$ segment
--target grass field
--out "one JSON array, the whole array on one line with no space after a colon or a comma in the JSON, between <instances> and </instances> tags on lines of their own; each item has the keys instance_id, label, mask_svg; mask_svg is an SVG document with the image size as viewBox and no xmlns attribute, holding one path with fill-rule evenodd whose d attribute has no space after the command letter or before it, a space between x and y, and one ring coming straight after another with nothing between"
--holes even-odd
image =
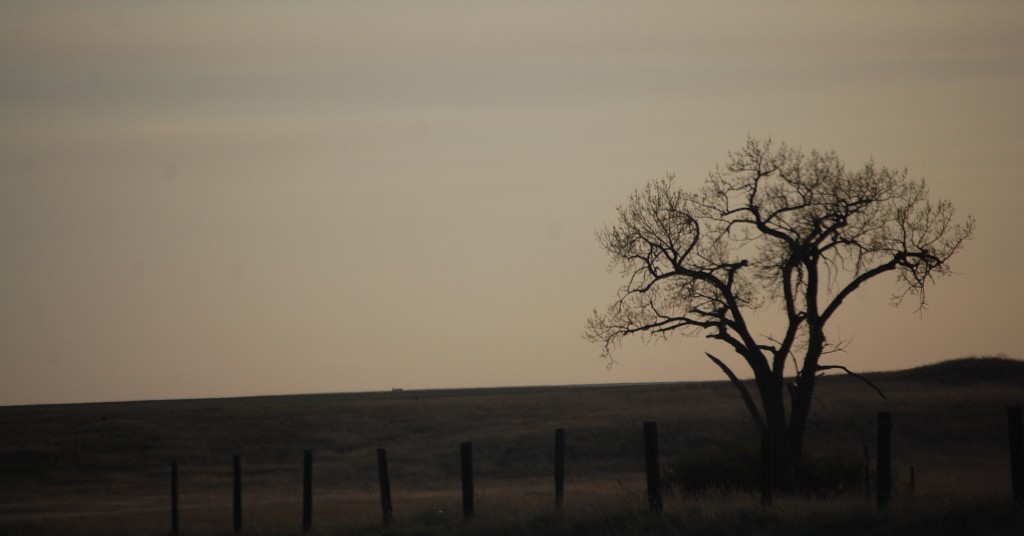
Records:
<instances>
[{"instance_id":1,"label":"grass field","mask_svg":"<svg viewBox=\"0 0 1024 536\"><path fill-rule=\"evenodd\" d=\"M852 492L834 499L780 498L772 509L763 509L750 493L721 493L700 497L670 491L663 516L647 514L644 494L642 421L658 420L663 467L690 450L755 442L758 438L733 387L724 381L649 385L426 391L15 407L0 407L0 534L164 534L170 532L169 462L179 461L182 534L226 534L231 532L232 454L242 455L246 534L298 534L301 530L302 450L314 450L314 533L327 534L1018 534L1024 532L1024 508L1011 503L1005 406L1024 404L1024 362L988 359L949 362L921 369L871 376L889 397L886 401L854 379L830 376L820 383L807 449L859 463L864 443L874 448L876 412L892 411L896 493L891 510L879 514L864 492ZM467 523L460 518L459 443L473 441L477 494L477 518ZM566 510L554 513L552 473L554 429L567 429ZM375 450L387 448L396 520L389 529L381 529ZM909 491L909 467L915 467L916 489Z\"/></svg>"}]
</instances>

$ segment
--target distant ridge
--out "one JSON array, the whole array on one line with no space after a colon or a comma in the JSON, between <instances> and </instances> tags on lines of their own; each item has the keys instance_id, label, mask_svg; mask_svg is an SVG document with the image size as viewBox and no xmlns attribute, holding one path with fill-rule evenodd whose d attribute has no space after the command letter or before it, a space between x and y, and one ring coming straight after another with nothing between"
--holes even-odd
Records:
<instances>
[{"instance_id":1,"label":"distant ridge","mask_svg":"<svg viewBox=\"0 0 1024 536\"><path fill-rule=\"evenodd\" d=\"M871 378L929 382L949 384L966 384L979 382L1000 383L1024 383L1024 361L1002 356L996 357L968 357L949 360L904 370L891 372L880 372L868 374Z\"/></svg>"}]
</instances>

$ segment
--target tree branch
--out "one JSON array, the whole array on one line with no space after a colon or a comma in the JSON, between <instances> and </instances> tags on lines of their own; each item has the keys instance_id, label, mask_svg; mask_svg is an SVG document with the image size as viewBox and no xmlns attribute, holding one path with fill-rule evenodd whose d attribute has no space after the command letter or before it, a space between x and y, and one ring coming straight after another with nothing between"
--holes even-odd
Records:
<instances>
[{"instance_id":1,"label":"tree branch","mask_svg":"<svg viewBox=\"0 0 1024 536\"><path fill-rule=\"evenodd\" d=\"M845 373L858 379L865 383L878 393L882 398L887 400L887 398L883 391L872 382L865 377L859 374L853 372L846 367L841 365L820 365L816 367L816 371L821 371L837 369L844 371Z\"/></svg>"},{"instance_id":2,"label":"tree branch","mask_svg":"<svg viewBox=\"0 0 1024 536\"><path fill-rule=\"evenodd\" d=\"M755 403L746 387L724 362L706 351L705 355L717 365L728 377L733 384L739 391L748 411L758 428L762 430L766 429L765 423L761 416Z\"/></svg>"},{"instance_id":3,"label":"tree branch","mask_svg":"<svg viewBox=\"0 0 1024 536\"><path fill-rule=\"evenodd\" d=\"M880 265L860 274L836 295L820 316L822 323L826 323L839 307L845 299L867 281L883 273L893 270L898 266L904 256L898 253L890 261Z\"/></svg>"}]
</instances>

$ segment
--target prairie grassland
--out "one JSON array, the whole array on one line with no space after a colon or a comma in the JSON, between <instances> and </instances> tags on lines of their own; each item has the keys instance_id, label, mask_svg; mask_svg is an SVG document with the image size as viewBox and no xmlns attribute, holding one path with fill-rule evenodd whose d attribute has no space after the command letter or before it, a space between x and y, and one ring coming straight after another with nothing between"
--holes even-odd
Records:
<instances>
[{"instance_id":1,"label":"prairie grassland","mask_svg":"<svg viewBox=\"0 0 1024 536\"><path fill-rule=\"evenodd\" d=\"M671 491L662 517L645 513L642 421L658 420L664 469L686 451L716 445L756 442L757 436L733 387L726 382L647 385L400 392L16 407L0 407L0 534L160 534L170 532L169 461L179 462L182 534L226 534L231 532L231 455L243 456L244 524L246 534L298 534L301 525L302 449L314 449L314 530L321 534L749 534L1022 533L1022 510L1010 501L1005 406L1024 403L1024 363L998 360L948 362L928 369L871 376L889 397L886 401L856 380L843 377L823 378L808 438L808 450L824 451L859 464L865 443L874 450L876 412L894 412L893 444L896 493L891 510L878 514L870 498L858 492L831 499L780 498L772 509L763 509L750 493L733 493L699 497ZM478 516L467 524L461 517L458 446L473 440ZM552 478L554 428L567 428L566 511L554 513ZM381 529L375 450L387 448L395 510L394 524ZM913 495L908 486L911 465L917 478Z\"/></svg>"}]
</instances>

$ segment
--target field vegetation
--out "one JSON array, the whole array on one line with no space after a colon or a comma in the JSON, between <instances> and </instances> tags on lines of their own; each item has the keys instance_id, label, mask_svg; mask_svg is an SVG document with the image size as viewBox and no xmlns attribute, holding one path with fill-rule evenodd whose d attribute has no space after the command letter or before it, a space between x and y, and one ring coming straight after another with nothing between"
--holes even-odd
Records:
<instances>
[{"instance_id":1,"label":"field vegetation","mask_svg":"<svg viewBox=\"0 0 1024 536\"><path fill-rule=\"evenodd\" d=\"M314 450L314 533L325 534L1020 534L1024 529L1024 508L1011 502L1005 406L1024 404L1024 362L991 358L958 360L913 370L868 375L889 397L885 400L853 377L823 377L817 393L805 452L842 468L853 468L833 493L779 497L772 508L762 508L749 486L716 479L716 466L725 474L744 464L743 455L760 437L730 382L422 391L12 407L0 407L0 534L169 534L169 461L179 462L182 534L227 534L231 532L231 456L242 455L245 534L300 534L303 449ZM892 411L895 495L891 509L878 513L862 482L863 444L874 450L876 412ZM665 482L672 483L662 516L647 513L644 493L642 421L658 421ZM462 521L459 480L459 443L473 441L477 493L476 518ZM552 474L555 428L567 429L566 510L555 513ZM393 525L381 528L376 466L376 448L387 448L395 510ZM707 486L687 486L701 470Z\"/></svg>"}]
</instances>

